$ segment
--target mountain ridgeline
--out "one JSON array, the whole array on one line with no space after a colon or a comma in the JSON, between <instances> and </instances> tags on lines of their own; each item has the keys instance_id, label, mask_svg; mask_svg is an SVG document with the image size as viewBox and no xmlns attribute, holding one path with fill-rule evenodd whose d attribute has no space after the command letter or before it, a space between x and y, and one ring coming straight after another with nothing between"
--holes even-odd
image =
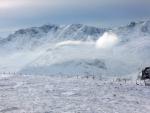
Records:
<instances>
[{"instance_id":1,"label":"mountain ridgeline","mask_svg":"<svg viewBox=\"0 0 150 113\"><path fill-rule=\"evenodd\" d=\"M148 66L150 61L150 21L141 21L139 22L132 22L128 25L116 28L101 28L84 25L80 24L64 25L44 25L40 27L34 27L23 29L18 30L12 34L5 38L0 38L0 71L5 72L15 72L31 74L41 74L52 75L65 74L73 75L80 74L84 75L88 74L90 75L94 74L98 76L99 75L120 75L118 76L129 75L135 73L145 66ZM120 43L108 49L95 48L95 44L100 37L106 32L113 32L117 37Z\"/></svg>"},{"instance_id":2,"label":"mountain ridgeline","mask_svg":"<svg viewBox=\"0 0 150 113\"><path fill-rule=\"evenodd\" d=\"M37 44L37 46L41 45L41 43L44 44L44 42L58 42L66 40L83 40L81 41L90 40L97 40L103 33L111 30L112 31L119 35L122 39L123 40L125 40L132 35L134 35L134 37L141 35L150 35L150 21L142 21L140 22L131 22L129 25L112 29L108 28L101 28L93 27L85 25L80 24L64 25L44 25L40 27L35 27L23 29L21 29L17 31L5 38L1 38L0 43L2 45L7 45L7 43L14 43L14 47L18 46L15 44L18 44L19 45L18 49L24 47L20 47L20 45L25 46L26 44L29 46L29 41L31 45L30 44L31 48L32 46Z\"/></svg>"},{"instance_id":3,"label":"mountain ridgeline","mask_svg":"<svg viewBox=\"0 0 150 113\"><path fill-rule=\"evenodd\" d=\"M94 40L98 39L100 35L101 35L107 30L103 28L98 28L84 25L78 24L74 24L70 25L44 25L40 27L34 27L25 29L21 29L17 31L12 34L11 34L6 38L1 40L0 43L0 44L5 46L8 44L6 43L11 43L12 46L14 42L14 46L12 47L21 48L25 48L26 50L26 46L31 47L27 49L32 49L32 47L37 45L38 46L47 42L57 42L65 40L87 40L88 38ZM21 45L23 46L25 47L21 47Z\"/></svg>"}]
</instances>

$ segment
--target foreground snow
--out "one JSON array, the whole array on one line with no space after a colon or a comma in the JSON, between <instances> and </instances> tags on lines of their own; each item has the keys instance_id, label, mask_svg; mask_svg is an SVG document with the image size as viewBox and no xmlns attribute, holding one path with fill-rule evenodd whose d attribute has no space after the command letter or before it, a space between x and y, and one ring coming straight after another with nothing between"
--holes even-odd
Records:
<instances>
[{"instance_id":1,"label":"foreground snow","mask_svg":"<svg viewBox=\"0 0 150 113\"><path fill-rule=\"evenodd\" d=\"M111 80L101 80L97 78L95 79L90 78L64 77L56 76L58 77L40 76L10 76L4 77L4 76L0 78L0 113L150 113L150 88L142 85L137 86L134 82L128 80L126 84L124 81L120 82L114 82Z\"/></svg>"}]
</instances>

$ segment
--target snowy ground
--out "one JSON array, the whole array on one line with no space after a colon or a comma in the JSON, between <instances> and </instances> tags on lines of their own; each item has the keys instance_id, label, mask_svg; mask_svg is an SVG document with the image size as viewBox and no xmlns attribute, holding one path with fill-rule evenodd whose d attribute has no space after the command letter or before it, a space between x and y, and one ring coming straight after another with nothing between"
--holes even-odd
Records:
<instances>
[{"instance_id":1,"label":"snowy ground","mask_svg":"<svg viewBox=\"0 0 150 113\"><path fill-rule=\"evenodd\" d=\"M4 77L4 76L0 78L0 113L150 113L150 88L142 85L137 86L134 82L128 81L125 85L125 81L119 82L114 82L111 80L101 80L97 79L93 80L92 78L86 79L88 78L81 78L73 77L69 78L67 77L63 77L33 76L10 76Z\"/></svg>"}]
</instances>

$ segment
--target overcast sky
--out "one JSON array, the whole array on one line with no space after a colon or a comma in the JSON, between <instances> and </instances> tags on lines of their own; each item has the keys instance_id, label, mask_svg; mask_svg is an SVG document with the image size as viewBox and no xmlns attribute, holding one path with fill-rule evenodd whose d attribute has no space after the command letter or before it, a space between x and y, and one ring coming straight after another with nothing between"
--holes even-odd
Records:
<instances>
[{"instance_id":1,"label":"overcast sky","mask_svg":"<svg viewBox=\"0 0 150 113\"><path fill-rule=\"evenodd\" d=\"M150 16L150 0L0 0L0 29L1 27L0 33L1 33L8 30L22 27L35 26L39 26L43 24L67 24L78 23L91 25L103 27L109 27L115 26L124 25L130 22L130 21L137 20L148 19Z\"/></svg>"}]
</instances>

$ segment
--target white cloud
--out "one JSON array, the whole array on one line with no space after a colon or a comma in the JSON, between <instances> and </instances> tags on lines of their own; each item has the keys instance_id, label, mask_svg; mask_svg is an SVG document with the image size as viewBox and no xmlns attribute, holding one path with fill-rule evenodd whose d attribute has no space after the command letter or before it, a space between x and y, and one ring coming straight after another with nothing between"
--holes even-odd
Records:
<instances>
[{"instance_id":1,"label":"white cloud","mask_svg":"<svg viewBox=\"0 0 150 113\"><path fill-rule=\"evenodd\" d=\"M6 9L18 7L24 6L31 3L32 2L28 0L24 1L26 0L0 0L0 9Z\"/></svg>"},{"instance_id":2,"label":"white cloud","mask_svg":"<svg viewBox=\"0 0 150 113\"><path fill-rule=\"evenodd\" d=\"M116 45L119 41L119 40L116 34L115 34L111 32L105 32L102 37L99 38L96 42L96 48L103 48L101 49L107 48L111 48Z\"/></svg>"}]
</instances>

